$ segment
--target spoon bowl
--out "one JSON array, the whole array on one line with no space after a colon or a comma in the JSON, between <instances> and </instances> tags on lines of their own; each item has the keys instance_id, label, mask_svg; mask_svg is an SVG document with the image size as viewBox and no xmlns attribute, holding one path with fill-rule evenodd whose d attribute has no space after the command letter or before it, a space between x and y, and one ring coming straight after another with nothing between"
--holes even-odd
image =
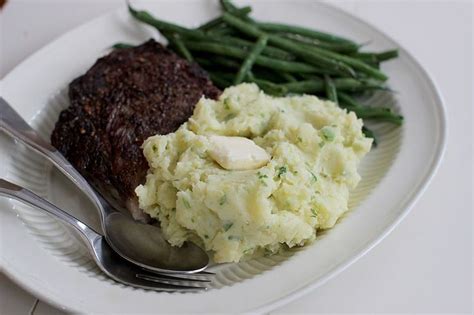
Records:
<instances>
[{"instance_id":1,"label":"spoon bowl","mask_svg":"<svg viewBox=\"0 0 474 315\"><path fill-rule=\"evenodd\" d=\"M207 267L209 260L208 255L198 246L190 242L186 242L180 247L170 246L161 233L157 233L157 227L151 225L133 221L127 218L123 213L115 212L108 215L105 219L105 225L107 228L106 239L113 249L120 255L130 261L140 266L151 269L151 265L153 270L160 272L166 272L193 273L201 271ZM147 252L147 256L142 254Z\"/></svg>"}]
</instances>

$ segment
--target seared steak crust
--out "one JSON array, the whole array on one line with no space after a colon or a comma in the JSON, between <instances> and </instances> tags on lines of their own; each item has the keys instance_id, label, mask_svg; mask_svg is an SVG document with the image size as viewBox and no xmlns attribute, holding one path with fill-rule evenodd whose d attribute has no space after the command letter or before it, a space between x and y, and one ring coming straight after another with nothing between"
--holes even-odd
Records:
<instances>
[{"instance_id":1,"label":"seared steak crust","mask_svg":"<svg viewBox=\"0 0 474 315\"><path fill-rule=\"evenodd\" d=\"M69 88L70 106L61 112L51 137L51 142L78 170L81 174L107 197L113 196L122 206L126 205L136 218L140 218L133 189L144 181L148 166L140 147L142 143L147 137L157 134L166 134L174 131L191 116L195 105L203 95L209 98L217 98L220 92L208 78L206 73L197 65L189 63L153 40L151 40L138 47L115 50L108 55L99 59L87 73L71 82Z\"/></svg>"}]
</instances>

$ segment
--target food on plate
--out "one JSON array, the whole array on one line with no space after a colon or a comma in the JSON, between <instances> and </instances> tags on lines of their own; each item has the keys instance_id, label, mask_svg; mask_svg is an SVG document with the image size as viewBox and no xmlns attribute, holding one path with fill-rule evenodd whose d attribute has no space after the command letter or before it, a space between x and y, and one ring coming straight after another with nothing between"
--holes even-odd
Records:
<instances>
[{"instance_id":1,"label":"food on plate","mask_svg":"<svg viewBox=\"0 0 474 315\"><path fill-rule=\"evenodd\" d=\"M213 253L216 262L232 262L262 254L274 253L284 246L300 246L314 240L318 229L330 228L347 209L349 194L359 181L358 163L376 142L374 133L360 119L401 125L404 119L390 108L365 106L362 99L378 90L390 91L385 84L388 77L380 68L380 63L398 57L397 49L378 53L360 51L362 45L343 37L298 26L261 22L250 17L251 7L238 8L228 0L220 0L224 14L194 29L159 20L147 12L128 7L133 18L155 27L167 40L169 50L153 40L139 46L117 43L112 53L98 60L88 72L71 83L69 93L71 105L62 112L50 140L82 174L104 194L129 209L134 218L147 221L151 218L159 220L166 237L172 245L180 246L186 240L194 241Z\"/></svg>"},{"instance_id":2,"label":"food on plate","mask_svg":"<svg viewBox=\"0 0 474 315\"><path fill-rule=\"evenodd\" d=\"M195 29L191 29L158 19L145 11L139 11L129 6L129 11L134 18L156 28L168 41L170 48L187 60L196 62L209 72L212 80L218 87L223 88L242 82L254 82L268 94L279 96L291 94L312 94L332 100L341 107L353 111L361 118L368 121L385 122L401 125L404 118L387 107L370 107L364 105L364 96L370 95L377 90L388 90L384 82L389 78L380 68L380 63L398 57L398 50L391 50L375 53L360 50L366 44L359 44L352 40L329 33L292 25L261 22L249 16L251 7L238 8L228 0L220 0L223 14ZM365 125L364 134L375 139L375 134Z\"/></svg>"},{"instance_id":3,"label":"food on plate","mask_svg":"<svg viewBox=\"0 0 474 315\"><path fill-rule=\"evenodd\" d=\"M134 189L144 181L148 166L140 147L145 139L156 134L165 134L175 131L192 113L195 105L203 95L212 99L217 97L220 92L208 78L207 74L197 64L188 62L153 40L134 48L119 49L100 59L83 75L71 82L69 88L70 106L61 112L51 137L51 142L74 166L85 178L93 184L105 195L118 201L119 205L126 206L136 219L148 219L138 207Z\"/></svg>"},{"instance_id":4,"label":"food on plate","mask_svg":"<svg viewBox=\"0 0 474 315\"><path fill-rule=\"evenodd\" d=\"M299 96L273 97L264 93L254 84L245 83L225 89L218 99L201 98L194 110L194 114L174 133L152 136L143 143L143 151L150 167L145 184L138 186L136 190L141 208L152 217L160 221L165 236L171 244L179 246L186 240L192 240L213 253L215 262L236 262L244 258L277 251L283 246L293 247L303 245L315 239L317 229L331 228L342 214L348 210L348 200L350 191L355 188L360 179L357 169L358 164L371 147L372 139L365 137L361 130L362 122L354 113L338 107L335 103L307 95ZM241 165L235 170L218 160L223 156L227 157L227 164L236 161ZM260 165L248 163L257 155ZM249 139L243 143L234 137L243 137ZM232 149L239 146L242 150Z\"/></svg>"}]
</instances>

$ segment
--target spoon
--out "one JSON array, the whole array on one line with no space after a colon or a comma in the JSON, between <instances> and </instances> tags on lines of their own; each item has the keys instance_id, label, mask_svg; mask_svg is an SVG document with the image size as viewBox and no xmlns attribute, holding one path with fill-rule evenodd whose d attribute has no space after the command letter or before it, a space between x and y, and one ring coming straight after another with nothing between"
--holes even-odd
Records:
<instances>
[{"instance_id":1,"label":"spoon","mask_svg":"<svg viewBox=\"0 0 474 315\"><path fill-rule=\"evenodd\" d=\"M196 245L188 241L181 247L173 247L166 240L158 227L138 222L122 213L117 211L103 198L94 190L82 176L66 159L58 150L40 137L4 99L0 96L0 129L15 139L23 143L45 157L79 188L95 205L99 209L101 225L107 243L121 256L131 262L144 268L163 273L194 273L202 271L208 266L209 258L206 252Z\"/></svg>"}]
</instances>

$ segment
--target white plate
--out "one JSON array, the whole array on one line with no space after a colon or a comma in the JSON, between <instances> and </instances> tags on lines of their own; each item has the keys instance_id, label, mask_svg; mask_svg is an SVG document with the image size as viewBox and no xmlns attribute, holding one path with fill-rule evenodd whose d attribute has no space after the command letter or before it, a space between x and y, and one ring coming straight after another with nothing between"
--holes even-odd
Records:
<instances>
[{"instance_id":1,"label":"white plate","mask_svg":"<svg viewBox=\"0 0 474 315\"><path fill-rule=\"evenodd\" d=\"M267 311L285 303L320 285L355 261L381 240L399 223L422 192L435 172L443 154L446 135L445 115L440 95L427 74L413 58L399 45L376 29L362 21L334 8L320 3L292 1L253 2L254 16L260 19L300 24L341 34L361 42L371 40L370 49L378 50L400 47L400 58L384 65L384 69L390 76L390 86L398 92L392 95L380 93L369 101L375 105L393 105L405 115L405 123L400 129L386 124L372 126L381 133L381 145L370 153L361 166L363 180L351 198L351 211L331 230L320 235L316 243L303 249L291 251L278 256L232 265L224 265L215 269L218 275L211 291L197 294L167 294L134 289L117 284L100 275L75 237L66 229L51 218L23 205L4 199L0 200L1 238L0 262L3 271L16 282L43 300L71 311L102 313L185 312L190 313ZM16 108L18 112L45 136L49 135L60 109L67 105L66 87L71 80L86 71L99 56L106 53L106 48L118 41L138 43L157 34L131 20L124 8L94 20L68 33L36 53L10 73L3 81L3 96ZM30 188L61 206L85 221L97 227L97 216L84 198L76 194L76 190L42 159L0 135L2 164L1 175ZM194 26L218 13L217 1L209 1L144 3L136 4L167 20Z\"/></svg>"}]
</instances>

